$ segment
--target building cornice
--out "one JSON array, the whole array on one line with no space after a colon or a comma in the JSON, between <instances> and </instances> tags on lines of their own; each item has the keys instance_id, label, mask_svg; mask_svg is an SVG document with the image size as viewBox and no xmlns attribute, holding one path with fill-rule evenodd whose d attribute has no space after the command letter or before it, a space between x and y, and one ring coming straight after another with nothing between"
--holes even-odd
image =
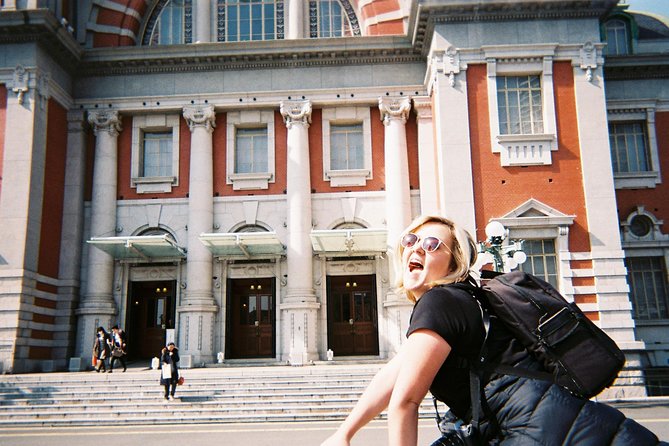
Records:
<instances>
[{"instance_id":1,"label":"building cornice","mask_svg":"<svg viewBox=\"0 0 669 446\"><path fill-rule=\"evenodd\" d=\"M604 69L605 79L609 81L616 80L651 79L669 78L669 55L665 54L640 54L642 55L610 56L606 56L605 59Z\"/></svg>"},{"instance_id":2,"label":"building cornice","mask_svg":"<svg viewBox=\"0 0 669 446\"><path fill-rule=\"evenodd\" d=\"M417 10L412 11L412 19L409 32L414 48L422 54L428 54L435 25L442 23L479 22L491 22L525 20L590 18L599 18L605 15L617 4L617 0L518 0L511 2L507 0L481 0L477 1L463 0L424 0L418 2Z\"/></svg>"},{"instance_id":3,"label":"building cornice","mask_svg":"<svg viewBox=\"0 0 669 446\"><path fill-rule=\"evenodd\" d=\"M210 43L168 46L132 47L120 47L89 50L85 52L80 72L82 76L142 74L261 69L389 63L415 63L425 59L412 48L408 38L400 36L383 36L383 37L319 39L317 46L312 39L224 43Z\"/></svg>"},{"instance_id":4,"label":"building cornice","mask_svg":"<svg viewBox=\"0 0 669 446\"><path fill-rule=\"evenodd\" d=\"M76 72L83 54L83 50L72 34L66 21L59 22L51 12L45 9L35 10L3 11L0 15L0 45L31 43L37 43L70 73Z\"/></svg>"}]
</instances>

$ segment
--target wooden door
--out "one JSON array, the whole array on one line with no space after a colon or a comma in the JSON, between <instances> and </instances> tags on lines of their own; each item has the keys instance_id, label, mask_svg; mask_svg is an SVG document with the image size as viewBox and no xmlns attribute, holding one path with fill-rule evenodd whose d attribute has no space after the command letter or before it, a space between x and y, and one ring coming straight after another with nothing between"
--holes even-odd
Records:
<instances>
[{"instance_id":1,"label":"wooden door","mask_svg":"<svg viewBox=\"0 0 669 446\"><path fill-rule=\"evenodd\" d=\"M175 325L175 306L176 302L175 295L175 281L152 281L148 282L132 282L130 286L128 321L126 330L128 335L128 347L130 356L136 358L150 358L160 356L161 349L165 346L167 329L173 329Z\"/></svg>"},{"instance_id":2,"label":"wooden door","mask_svg":"<svg viewBox=\"0 0 669 446\"><path fill-rule=\"evenodd\" d=\"M328 347L333 350L334 356L363 355L378 355L379 351L378 338L378 321L376 305L375 275L366 276L328 276Z\"/></svg>"},{"instance_id":3,"label":"wooden door","mask_svg":"<svg viewBox=\"0 0 669 446\"><path fill-rule=\"evenodd\" d=\"M262 279L241 279L231 280L228 302L230 306L229 320L230 328L226 348L228 358L252 358L275 357L275 300L272 277Z\"/></svg>"}]
</instances>

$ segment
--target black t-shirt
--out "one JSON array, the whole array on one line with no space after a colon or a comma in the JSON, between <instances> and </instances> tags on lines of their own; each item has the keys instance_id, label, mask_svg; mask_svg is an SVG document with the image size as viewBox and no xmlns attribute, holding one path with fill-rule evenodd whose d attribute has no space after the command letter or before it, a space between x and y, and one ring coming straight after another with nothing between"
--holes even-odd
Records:
<instances>
[{"instance_id":1,"label":"black t-shirt","mask_svg":"<svg viewBox=\"0 0 669 446\"><path fill-rule=\"evenodd\" d=\"M469 372L462 359L473 360L478 356L485 334L480 307L470 292L459 286L441 286L430 289L415 304L411 317L407 336L419 329L428 329L438 334L449 344L452 350L437 374L430 388L431 393L438 399L446 404L459 417L466 418L470 407Z\"/></svg>"}]
</instances>

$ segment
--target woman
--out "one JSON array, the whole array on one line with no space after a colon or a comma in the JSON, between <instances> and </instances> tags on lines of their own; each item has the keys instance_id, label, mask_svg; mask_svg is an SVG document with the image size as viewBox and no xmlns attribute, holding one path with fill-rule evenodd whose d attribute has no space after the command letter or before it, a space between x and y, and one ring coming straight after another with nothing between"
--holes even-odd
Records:
<instances>
[{"instance_id":1,"label":"woman","mask_svg":"<svg viewBox=\"0 0 669 446\"><path fill-rule=\"evenodd\" d=\"M110 351L110 339L109 335L101 325L96 332L96 336L93 348L93 355L96 359L95 368L96 372L106 372L106 359L108 358Z\"/></svg>"},{"instance_id":2,"label":"woman","mask_svg":"<svg viewBox=\"0 0 669 446\"><path fill-rule=\"evenodd\" d=\"M161 366L162 364L161 374L160 384L164 386L164 399L169 399L174 400L177 385L179 378L178 364L179 358L178 350L173 342L170 342L167 347L162 349L161 356ZM162 371L165 368L169 369L169 377L165 377L165 372Z\"/></svg>"},{"instance_id":3,"label":"woman","mask_svg":"<svg viewBox=\"0 0 669 446\"><path fill-rule=\"evenodd\" d=\"M476 259L476 247L470 235L446 218L427 216L416 219L403 234L397 251L402 266L398 274L399 286L415 304L408 330L408 336L397 355L377 373L350 414L340 427L322 446L349 445L354 434L387 407L389 445L417 445L418 408L429 390L449 407L454 415L466 421L470 421L469 371L464 364L478 356L484 337L481 309L469 291L476 285L469 272ZM574 397L559 386L547 382L506 375L494 375L484 382L488 402L500 426L498 431L484 421L480 424L484 445L500 439L502 445L561 445L576 444L599 445L655 445L659 441L652 433L611 407ZM535 368L536 363L505 329L493 320L487 344L490 359Z\"/></svg>"}]
</instances>

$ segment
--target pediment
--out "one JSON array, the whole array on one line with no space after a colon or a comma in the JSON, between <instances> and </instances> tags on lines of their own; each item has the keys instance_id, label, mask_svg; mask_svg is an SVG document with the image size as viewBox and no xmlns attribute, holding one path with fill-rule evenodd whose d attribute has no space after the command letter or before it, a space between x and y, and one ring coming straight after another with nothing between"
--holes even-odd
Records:
<instances>
[{"instance_id":1,"label":"pediment","mask_svg":"<svg viewBox=\"0 0 669 446\"><path fill-rule=\"evenodd\" d=\"M502 217L497 219L501 223L508 227L528 226L540 227L563 226L572 224L576 216L566 214L533 198L531 198Z\"/></svg>"}]
</instances>

